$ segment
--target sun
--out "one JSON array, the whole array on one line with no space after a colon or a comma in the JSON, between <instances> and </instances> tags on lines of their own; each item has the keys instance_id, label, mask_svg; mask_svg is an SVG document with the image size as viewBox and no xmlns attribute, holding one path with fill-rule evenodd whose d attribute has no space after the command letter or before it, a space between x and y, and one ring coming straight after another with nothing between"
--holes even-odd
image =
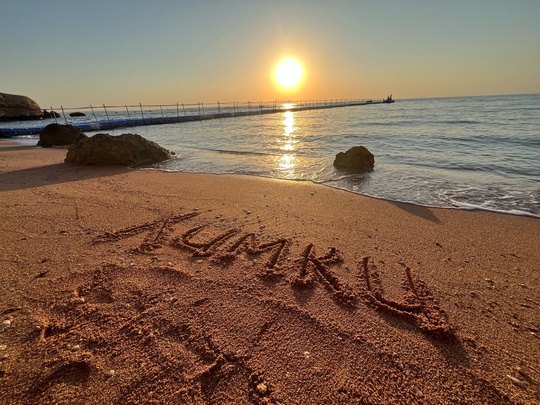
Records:
<instances>
[{"instance_id":1,"label":"sun","mask_svg":"<svg viewBox=\"0 0 540 405\"><path fill-rule=\"evenodd\" d=\"M274 71L274 77L276 82L282 89L287 90L292 90L300 85L304 76L303 66L296 60L291 58L287 58L280 61L277 65Z\"/></svg>"}]
</instances>

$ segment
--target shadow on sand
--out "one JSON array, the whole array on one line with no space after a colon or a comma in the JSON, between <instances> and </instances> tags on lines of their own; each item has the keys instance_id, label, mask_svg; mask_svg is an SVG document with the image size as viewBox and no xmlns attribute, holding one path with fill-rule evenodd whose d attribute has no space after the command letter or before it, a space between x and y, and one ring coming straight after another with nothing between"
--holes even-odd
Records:
<instances>
[{"instance_id":1,"label":"shadow on sand","mask_svg":"<svg viewBox=\"0 0 540 405\"><path fill-rule=\"evenodd\" d=\"M435 223L440 224L441 222L437 216L433 213L433 209L429 207L417 205L411 203L407 203L392 201L389 200L388 202L393 205L405 211L410 214L414 215L425 220Z\"/></svg>"},{"instance_id":2,"label":"shadow on sand","mask_svg":"<svg viewBox=\"0 0 540 405\"><path fill-rule=\"evenodd\" d=\"M44 186L71 182L98 178L114 176L126 173L130 170L124 167L116 166L74 166L63 163L52 164L34 167L26 169L11 171L0 173L0 192L20 190ZM23 147L14 147L17 148L25 148Z\"/></svg>"}]
</instances>

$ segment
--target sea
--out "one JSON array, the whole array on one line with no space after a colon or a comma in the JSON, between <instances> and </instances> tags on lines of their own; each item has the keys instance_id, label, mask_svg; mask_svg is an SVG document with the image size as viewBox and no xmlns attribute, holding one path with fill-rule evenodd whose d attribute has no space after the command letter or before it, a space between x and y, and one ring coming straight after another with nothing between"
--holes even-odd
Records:
<instances>
[{"instance_id":1,"label":"sea","mask_svg":"<svg viewBox=\"0 0 540 405\"><path fill-rule=\"evenodd\" d=\"M371 104L336 108L295 111L281 111L276 113L97 131L113 134L137 133L176 153L174 159L152 167L158 170L197 173L231 174L311 182L368 196L432 207L475 210L486 210L512 214L540 217L540 94L494 96L408 99L398 99L392 104ZM375 157L375 168L371 173L348 174L335 169L333 164L336 154L358 145L365 146ZM24 144L36 144L39 135L13 137ZM117 111L115 118L122 117L127 112ZM0 123L5 128L9 123Z\"/></svg>"}]
</instances>

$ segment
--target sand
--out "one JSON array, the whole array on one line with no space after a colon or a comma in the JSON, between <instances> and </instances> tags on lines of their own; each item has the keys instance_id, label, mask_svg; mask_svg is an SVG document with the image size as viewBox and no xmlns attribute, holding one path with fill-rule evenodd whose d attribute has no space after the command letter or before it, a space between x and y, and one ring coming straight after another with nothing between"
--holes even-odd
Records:
<instances>
[{"instance_id":1,"label":"sand","mask_svg":"<svg viewBox=\"0 0 540 405\"><path fill-rule=\"evenodd\" d=\"M540 403L540 219L485 212L429 208L374 199L309 183L236 176L173 173L106 167L79 167L64 165L65 149L28 147L0 140L0 404L124 404L128 403L233 404L526 404Z\"/></svg>"}]
</instances>

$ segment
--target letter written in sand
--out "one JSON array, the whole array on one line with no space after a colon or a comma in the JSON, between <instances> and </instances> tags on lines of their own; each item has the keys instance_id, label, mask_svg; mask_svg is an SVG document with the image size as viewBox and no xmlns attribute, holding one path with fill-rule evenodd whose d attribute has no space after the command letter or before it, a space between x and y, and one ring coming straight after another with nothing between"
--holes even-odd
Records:
<instances>
[{"instance_id":1,"label":"letter written in sand","mask_svg":"<svg viewBox=\"0 0 540 405\"><path fill-rule=\"evenodd\" d=\"M288 257L292 242L284 237L262 241L253 233L243 233L238 228L222 229L223 223L217 224L207 220L203 225L192 226L176 237L172 237L175 225L199 216L199 211L187 213L171 213L168 217L112 232L107 232L95 238L94 243L108 243L134 237L146 233L144 240L133 250L139 253L148 253L165 245L190 251L193 257L205 257L217 265L226 266L243 254L248 258L252 257L252 266L259 277L277 281L282 279L286 274L290 275L292 289L299 291L313 288L317 282L331 293L335 301L340 305L356 308L360 297L367 303L386 313L408 321L425 333L447 341L455 339L454 331L448 320L448 316L440 307L424 282L415 277L409 267L405 267L402 286L406 293L401 301L395 301L385 296L380 275L372 259L364 256L359 263L359 275L365 286L354 289L341 279L331 267L345 263L341 253L335 247L330 247L326 254L318 255L314 243L309 243L294 261ZM266 260L260 260L262 255L266 256Z\"/></svg>"}]
</instances>

